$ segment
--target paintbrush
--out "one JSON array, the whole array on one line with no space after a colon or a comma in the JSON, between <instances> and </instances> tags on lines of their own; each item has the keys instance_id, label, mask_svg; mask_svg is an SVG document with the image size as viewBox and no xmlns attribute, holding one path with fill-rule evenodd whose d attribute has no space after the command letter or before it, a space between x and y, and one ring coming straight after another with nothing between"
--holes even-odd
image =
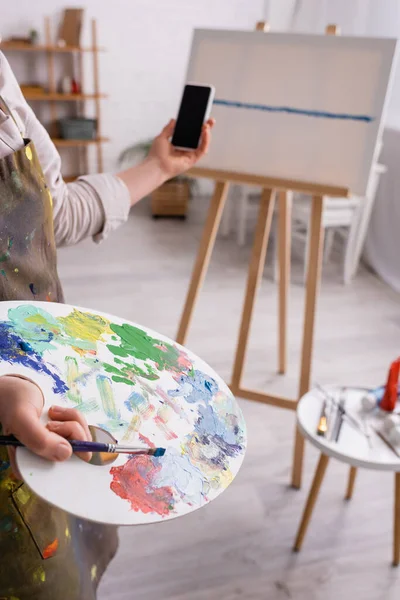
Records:
<instances>
[{"instance_id":1,"label":"paintbrush","mask_svg":"<svg viewBox=\"0 0 400 600\"><path fill-rule=\"evenodd\" d=\"M328 430L327 404L327 400L324 400L323 405L320 416L317 429L317 435L323 437L325 436Z\"/></svg>"},{"instance_id":2,"label":"paintbrush","mask_svg":"<svg viewBox=\"0 0 400 600\"><path fill-rule=\"evenodd\" d=\"M395 447L385 436L380 430L374 427L372 428L375 432L381 439L391 450L398 458L400 458L400 454L398 450Z\"/></svg>"},{"instance_id":3,"label":"paintbrush","mask_svg":"<svg viewBox=\"0 0 400 600\"><path fill-rule=\"evenodd\" d=\"M119 454L142 455L148 455L156 457L160 457L164 455L166 450L163 448L140 448L132 446L109 443L92 442L88 441L72 440L67 440L70 444L74 453L106 453ZM26 447L18 439L11 435L9 436L0 436L0 446Z\"/></svg>"},{"instance_id":4,"label":"paintbrush","mask_svg":"<svg viewBox=\"0 0 400 600\"><path fill-rule=\"evenodd\" d=\"M368 441L370 441L370 437L368 433L364 430L359 422L351 415L347 412L343 405L337 402L336 399L323 388L319 384L315 384L315 387L323 394L326 399L330 401L337 410L349 423L354 428L367 438ZM345 388L342 388L342 395L344 392ZM338 420L337 424L340 422Z\"/></svg>"}]
</instances>

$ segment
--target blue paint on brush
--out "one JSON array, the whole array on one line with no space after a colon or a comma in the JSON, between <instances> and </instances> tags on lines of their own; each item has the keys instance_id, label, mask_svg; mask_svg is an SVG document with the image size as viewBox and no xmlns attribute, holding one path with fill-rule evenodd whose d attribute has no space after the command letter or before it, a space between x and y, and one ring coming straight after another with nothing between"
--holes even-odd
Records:
<instances>
[{"instance_id":1,"label":"blue paint on brush","mask_svg":"<svg viewBox=\"0 0 400 600\"><path fill-rule=\"evenodd\" d=\"M335 120L343 120L370 123L375 120L372 116L346 113L336 113L325 111L302 109L300 109L288 106L276 106L227 100L221 99L214 100L214 105L250 110L254 110L275 113L281 113L314 118L321 118Z\"/></svg>"},{"instance_id":2,"label":"blue paint on brush","mask_svg":"<svg viewBox=\"0 0 400 600\"><path fill-rule=\"evenodd\" d=\"M153 455L155 457L160 457L164 456L165 452L166 452L165 448L156 448Z\"/></svg>"}]
</instances>

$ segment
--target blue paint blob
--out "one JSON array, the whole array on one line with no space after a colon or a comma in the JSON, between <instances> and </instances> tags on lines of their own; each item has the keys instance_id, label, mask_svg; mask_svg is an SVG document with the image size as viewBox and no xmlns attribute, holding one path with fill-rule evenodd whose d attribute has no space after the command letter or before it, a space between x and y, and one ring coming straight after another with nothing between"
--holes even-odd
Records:
<instances>
[{"instance_id":1,"label":"blue paint blob","mask_svg":"<svg viewBox=\"0 0 400 600\"><path fill-rule=\"evenodd\" d=\"M34 352L33 348L32 347L29 343L23 341L19 343L21 349L25 352L30 353Z\"/></svg>"},{"instance_id":2,"label":"blue paint blob","mask_svg":"<svg viewBox=\"0 0 400 600\"><path fill-rule=\"evenodd\" d=\"M7 361L11 364L19 364L49 376L53 379L53 392L60 394L64 394L69 388L57 373L51 370L46 364L38 353L34 351L30 353L21 353L22 344L26 343L22 338L13 331L11 323L0 322L0 356L3 361Z\"/></svg>"},{"instance_id":3,"label":"blue paint blob","mask_svg":"<svg viewBox=\"0 0 400 600\"><path fill-rule=\"evenodd\" d=\"M167 394L171 397L176 397L183 396L188 403L194 403L201 402L207 405L213 400L213 396L219 391L218 383L211 377L198 370L194 370L188 374L183 374L177 379L178 387L176 390L170 390Z\"/></svg>"},{"instance_id":4,"label":"blue paint blob","mask_svg":"<svg viewBox=\"0 0 400 600\"><path fill-rule=\"evenodd\" d=\"M242 436L237 421L237 416L232 414L225 415L223 419L213 410L212 406L199 406L199 417L195 425L196 434L195 439L200 446L213 447L213 452L207 452L203 453L203 460L225 470L228 466L228 459L236 456L242 452L243 447L240 443Z\"/></svg>"}]
</instances>

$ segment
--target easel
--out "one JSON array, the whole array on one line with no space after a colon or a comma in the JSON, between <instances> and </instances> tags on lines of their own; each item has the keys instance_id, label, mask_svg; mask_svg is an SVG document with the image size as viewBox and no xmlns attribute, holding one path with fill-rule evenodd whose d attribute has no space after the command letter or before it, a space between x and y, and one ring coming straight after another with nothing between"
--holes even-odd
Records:
<instances>
[{"instance_id":1,"label":"easel","mask_svg":"<svg viewBox=\"0 0 400 600\"><path fill-rule=\"evenodd\" d=\"M193 168L190 175L215 180L216 184L214 193L209 209L176 339L178 343L184 344L186 339L196 301L206 275L227 196L230 183L239 183L259 186L263 189L249 267L245 297L230 388L233 394L244 398L287 409L295 410L299 399L309 390L310 382L317 297L320 283L323 245L322 213L324 196L339 197L349 197L350 190L342 187L258 176L243 173L215 170L204 168ZM297 400L271 395L258 390L247 389L242 386L242 379L255 300L261 281L277 192L279 199L279 363L279 372L284 373L286 369L286 338L287 304L290 275L290 248L291 226L290 193L297 191L312 195L311 223L306 292L299 390ZM304 449L304 440L298 431L296 437L292 478L292 484L296 489L301 487L302 468ZM268 24L261 22L256 25L257 30L268 31ZM337 33L337 28L329 26L326 33Z\"/></svg>"}]
</instances>

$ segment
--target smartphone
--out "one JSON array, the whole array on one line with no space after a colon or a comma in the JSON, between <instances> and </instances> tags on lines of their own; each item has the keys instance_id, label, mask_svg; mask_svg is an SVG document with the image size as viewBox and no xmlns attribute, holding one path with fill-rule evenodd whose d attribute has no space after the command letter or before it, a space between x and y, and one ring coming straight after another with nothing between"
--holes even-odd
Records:
<instances>
[{"instance_id":1,"label":"smartphone","mask_svg":"<svg viewBox=\"0 0 400 600\"><path fill-rule=\"evenodd\" d=\"M190 151L198 148L200 141L203 123L208 120L210 114L215 93L215 87L208 85L201 85L193 83L189 83L185 86L174 131L171 142L177 149Z\"/></svg>"}]
</instances>

